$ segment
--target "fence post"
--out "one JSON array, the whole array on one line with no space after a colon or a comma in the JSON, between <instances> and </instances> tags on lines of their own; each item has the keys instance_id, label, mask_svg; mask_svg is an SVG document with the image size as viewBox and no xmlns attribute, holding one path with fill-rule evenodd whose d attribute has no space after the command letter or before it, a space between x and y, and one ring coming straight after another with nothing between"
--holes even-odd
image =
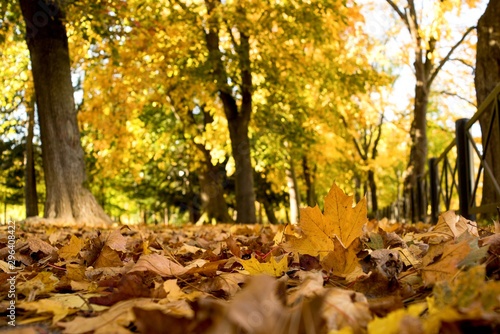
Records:
<instances>
[{"instance_id":1,"label":"fence post","mask_svg":"<svg viewBox=\"0 0 500 334\"><path fill-rule=\"evenodd\" d=\"M436 158L430 158L429 161L429 179L431 210L431 223L435 224L438 220L439 212L439 178L438 167Z\"/></svg>"},{"instance_id":2,"label":"fence post","mask_svg":"<svg viewBox=\"0 0 500 334\"><path fill-rule=\"evenodd\" d=\"M459 203L460 213L464 218L471 220L475 220L475 215L470 213L469 212L469 203L471 203L472 192L474 176L473 173L473 164L470 144L467 137L467 132L466 125L469 119L460 119L456 121L456 136L457 158L458 186Z\"/></svg>"}]
</instances>

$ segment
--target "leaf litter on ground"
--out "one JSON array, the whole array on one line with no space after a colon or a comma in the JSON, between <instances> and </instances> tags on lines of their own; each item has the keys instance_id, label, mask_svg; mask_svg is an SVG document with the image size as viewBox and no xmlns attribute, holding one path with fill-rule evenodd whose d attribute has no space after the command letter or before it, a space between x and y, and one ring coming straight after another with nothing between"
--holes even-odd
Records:
<instances>
[{"instance_id":1,"label":"leaf litter on ground","mask_svg":"<svg viewBox=\"0 0 500 334\"><path fill-rule=\"evenodd\" d=\"M16 332L21 333L59 332L68 333L208 333L442 333L479 331L495 333L500 330L500 231L479 234L477 225L450 211L442 214L436 225L394 223L386 219L368 221L365 200L356 203L334 184L325 199L324 213L318 207L301 209L301 219L297 225L230 225L169 227L165 226L118 226L108 230L89 227L56 227L43 222L20 224L16 236ZM7 227L0 228L0 308L2 328L7 328L7 315L10 269L7 262L8 248Z\"/></svg>"}]
</instances>

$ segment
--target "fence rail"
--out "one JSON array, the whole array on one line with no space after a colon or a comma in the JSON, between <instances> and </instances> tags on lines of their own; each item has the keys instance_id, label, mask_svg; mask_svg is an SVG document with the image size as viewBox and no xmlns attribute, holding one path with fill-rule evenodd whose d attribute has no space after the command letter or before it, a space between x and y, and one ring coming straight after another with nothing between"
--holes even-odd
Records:
<instances>
[{"instance_id":1,"label":"fence rail","mask_svg":"<svg viewBox=\"0 0 500 334\"><path fill-rule=\"evenodd\" d=\"M439 157L429 159L428 168L425 174L417 177L416 187L404 190L402 198L379 211L378 218L386 217L400 221L429 221L435 223L442 211L455 210L465 217L474 220L476 214L485 213L495 213L500 204L500 200L488 203L484 201L478 204L480 197L482 200L482 190L485 180L491 183L496 198L500 199L500 180L495 176L494 168L486 158L487 154L500 157L500 99L500 83L488 96L471 119L460 119L456 121L455 138L445 149ZM475 127L478 123L482 123L480 140L478 144L474 135L477 131Z\"/></svg>"}]
</instances>

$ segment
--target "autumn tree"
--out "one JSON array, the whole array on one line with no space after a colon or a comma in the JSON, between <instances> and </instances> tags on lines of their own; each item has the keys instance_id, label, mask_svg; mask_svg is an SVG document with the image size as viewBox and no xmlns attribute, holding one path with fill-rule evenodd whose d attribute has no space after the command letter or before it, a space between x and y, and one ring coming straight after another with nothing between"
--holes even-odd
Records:
<instances>
[{"instance_id":1,"label":"autumn tree","mask_svg":"<svg viewBox=\"0 0 500 334\"><path fill-rule=\"evenodd\" d=\"M42 146L42 152L47 195L45 206L44 216L48 218L60 219L71 222L78 221L92 224L110 221L89 190L85 188L86 175L83 152L80 142L80 134L76 117L75 103L73 95L67 33L66 33L64 9L59 2L20 0L20 6L26 26L26 41L30 54L40 127Z\"/></svg>"},{"instance_id":2,"label":"autumn tree","mask_svg":"<svg viewBox=\"0 0 500 334\"><path fill-rule=\"evenodd\" d=\"M462 35L448 50L444 56L439 57L438 48L442 38L441 28L446 24L445 14L453 8L454 4L450 1L435 2L426 10L434 11L432 23L427 25L423 19L424 15L418 8L414 0L399 1L386 0L404 25L411 38L412 66L416 81L414 89L414 100L410 133L411 143L410 155L405 183L408 188L416 190L423 185L417 183L417 178L424 175L427 162L428 145L427 130L427 112L430 95L432 91L432 86L444 65L448 62L455 51L475 28L471 27L464 31ZM413 219L423 220L424 215L423 202L413 210Z\"/></svg>"},{"instance_id":3,"label":"autumn tree","mask_svg":"<svg viewBox=\"0 0 500 334\"><path fill-rule=\"evenodd\" d=\"M500 21L498 20L500 13L500 1L490 0L484 13L477 24L478 35L476 65L475 80L475 85L478 106L482 104L488 96L500 82ZM500 179L500 156L496 149L500 143L500 130L498 126L498 112L496 118L492 118L493 109L490 109L479 118L482 134L482 141L483 147L488 147L485 151L485 156L486 162L492 170L492 175L485 169L484 174L482 204L498 203L500 200L500 195L497 191L492 178L496 179L497 183ZM489 139L487 136L490 126L492 131ZM496 123L491 127L491 122Z\"/></svg>"}]
</instances>

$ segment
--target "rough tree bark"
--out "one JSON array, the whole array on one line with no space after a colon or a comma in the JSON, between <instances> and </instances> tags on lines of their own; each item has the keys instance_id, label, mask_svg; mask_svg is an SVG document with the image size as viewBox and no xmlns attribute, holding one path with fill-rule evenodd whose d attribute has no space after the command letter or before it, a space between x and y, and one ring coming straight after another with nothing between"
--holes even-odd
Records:
<instances>
[{"instance_id":1,"label":"rough tree bark","mask_svg":"<svg viewBox=\"0 0 500 334\"><path fill-rule=\"evenodd\" d=\"M26 40L30 53L42 143L42 155L46 188L46 198L44 216L48 218L59 219L69 223L78 222L90 224L109 223L110 219L104 212L88 189L83 186L86 180L84 156L80 141L80 134L78 129L71 77L68 42L64 21L64 11L58 6L59 2L44 0L37 1L29 0L19 0L24 20L26 24Z\"/></svg>"},{"instance_id":2,"label":"rough tree bark","mask_svg":"<svg viewBox=\"0 0 500 334\"><path fill-rule=\"evenodd\" d=\"M480 19L477 26L478 34L476 63L475 82L477 101L478 106L481 104L500 82L500 1L494 0L490 0L484 13ZM498 149L500 144L499 119L495 117L496 126L493 126L490 140L489 147L486 151L486 161L492 168L495 179L500 183L500 155ZM488 173L484 172L483 192L482 199L482 205L500 202L500 195L496 193L494 186ZM484 147L491 117L491 111L485 113L479 120L483 136L482 138Z\"/></svg>"},{"instance_id":3,"label":"rough tree bark","mask_svg":"<svg viewBox=\"0 0 500 334\"><path fill-rule=\"evenodd\" d=\"M239 65L241 102L239 107L232 88L229 84L228 75L223 62L223 56L219 47L220 41L219 32L220 26L216 11L221 2L210 0L205 0L207 11L210 17L208 30L205 34L206 44L209 54L209 60L213 68L212 72L228 123L232 152L235 163L235 180L237 223L245 223L252 224L256 223L255 196L253 174L253 168L251 162L250 140L248 132L252 109L252 81L249 37L243 30L239 28L239 44L233 39L233 45L238 55Z\"/></svg>"},{"instance_id":4,"label":"rough tree bark","mask_svg":"<svg viewBox=\"0 0 500 334\"><path fill-rule=\"evenodd\" d=\"M25 190L25 200L26 218L39 216L37 191L36 184L36 180L33 143L35 117L35 96L34 92L28 89L28 100L26 104L26 109L28 116L28 125L26 142L26 146L25 183L26 181Z\"/></svg>"}]
</instances>

